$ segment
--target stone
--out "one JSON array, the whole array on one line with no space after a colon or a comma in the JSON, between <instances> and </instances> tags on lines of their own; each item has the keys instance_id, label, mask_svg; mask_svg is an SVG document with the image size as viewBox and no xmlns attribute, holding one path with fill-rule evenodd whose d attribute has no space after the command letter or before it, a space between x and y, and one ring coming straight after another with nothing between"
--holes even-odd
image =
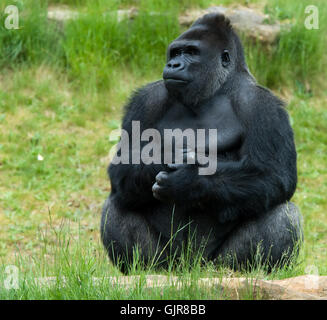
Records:
<instances>
[{"instance_id":1,"label":"stone","mask_svg":"<svg viewBox=\"0 0 327 320\"><path fill-rule=\"evenodd\" d=\"M315 276L305 275L307 276L302 276L279 280L268 280L244 278L205 278L199 280L201 284L209 287L216 286L220 287L225 294L232 299L239 299L246 293L256 299L283 300L327 300L327 276Z\"/></svg>"},{"instance_id":2,"label":"stone","mask_svg":"<svg viewBox=\"0 0 327 320\"><path fill-rule=\"evenodd\" d=\"M53 6L48 8L47 17L49 20L62 24L70 20L73 20L77 18L82 16L84 14L77 11L69 9L69 7L65 6ZM132 8L126 9L121 9L116 11L106 12L103 13L104 16L117 15L117 18L118 22L119 22L125 19L131 19L135 18L138 14L138 9L133 7Z\"/></svg>"},{"instance_id":3,"label":"stone","mask_svg":"<svg viewBox=\"0 0 327 320\"><path fill-rule=\"evenodd\" d=\"M75 11L73 11L67 7L65 6L58 6L54 7L49 7L48 10L47 17L50 21L51 20L58 22L64 22L68 20L76 19L79 15L79 12Z\"/></svg>"},{"instance_id":4,"label":"stone","mask_svg":"<svg viewBox=\"0 0 327 320\"><path fill-rule=\"evenodd\" d=\"M268 280L265 282L273 282L274 284L282 286L290 290L298 292L302 292L304 294L313 295L320 298L327 299L327 276L310 275L301 276L280 280Z\"/></svg>"},{"instance_id":5,"label":"stone","mask_svg":"<svg viewBox=\"0 0 327 320\"><path fill-rule=\"evenodd\" d=\"M138 14L138 9L133 7L128 9L123 9L117 10L117 16L118 22L119 22L125 19L134 19Z\"/></svg>"}]
</instances>

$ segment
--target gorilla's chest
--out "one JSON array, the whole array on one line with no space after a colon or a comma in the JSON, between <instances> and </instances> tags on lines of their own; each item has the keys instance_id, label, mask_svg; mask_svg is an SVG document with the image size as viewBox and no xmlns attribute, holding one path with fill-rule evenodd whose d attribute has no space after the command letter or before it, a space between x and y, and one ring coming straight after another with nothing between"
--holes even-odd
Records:
<instances>
[{"instance_id":1,"label":"gorilla's chest","mask_svg":"<svg viewBox=\"0 0 327 320\"><path fill-rule=\"evenodd\" d=\"M217 134L217 139L218 151L224 151L230 149L237 143L238 143L242 135L242 127L232 107L230 99L225 96L219 96L214 98L200 106L197 110L193 110L181 104L177 103L170 106L166 113L156 126L163 137L172 130L174 131L174 135L183 132L184 136L190 137L190 136L194 135L195 139L201 138L205 135L206 150L210 142L209 135Z\"/></svg>"}]
</instances>

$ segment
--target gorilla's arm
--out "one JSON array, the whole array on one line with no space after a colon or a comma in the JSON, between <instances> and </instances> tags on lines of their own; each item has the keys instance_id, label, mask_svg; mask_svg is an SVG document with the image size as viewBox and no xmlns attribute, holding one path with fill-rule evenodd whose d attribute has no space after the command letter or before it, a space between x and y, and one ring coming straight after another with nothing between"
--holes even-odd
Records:
<instances>
[{"instance_id":1,"label":"gorilla's arm","mask_svg":"<svg viewBox=\"0 0 327 320\"><path fill-rule=\"evenodd\" d=\"M141 160L140 164L132 164L131 158L129 158L129 164L110 164L108 171L112 188L112 194L118 201L119 205L131 208L142 208L145 204L155 200L152 195L151 188L155 180L155 176L160 170L164 170L164 166L155 164L145 165ZM165 97L166 92L161 80L150 84L145 87L140 89L134 94L125 108L125 115L123 119L122 128L127 131L130 138L129 144L131 145L132 129L132 121L139 121L141 131L147 128L154 127L156 119L161 116L161 112L164 107ZM131 157L131 148L129 155Z\"/></svg>"},{"instance_id":2,"label":"gorilla's arm","mask_svg":"<svg viewBox=\"0 0 327 320\"><path fill-rule=\"evenodd\" d=\"M273 207L290 199L295 192L297 180L296 158L296 154L293 137L293 133L286 113L282 108L278 107L275 113L270 112L263 114L263 110L256 110L257 115L252 124L245 138L241 151L241 161L237 162L229 162L218 164L217 175L208 178L206 187L213 199L217 199L218 204L223 204L224 208L229 208L220 218L224 220L236 218L236 214L252 215L266 212Z\"/></svg>"},{"instance_id":3,"label":"gorilla's arm","mask_svg":"<svg viewBox=\"0 0 327 320\"><path fill-rule=\"evenodd\" d=\"M198 176L196 166L188 165L182 166L168 174L160 173L157 177L157 184L154 188L154 192L159 191L164 199L172 196L175 203L187 204L191 206L197 206L205 208L224 208L219 219L223 221L236 219L239 215L251 215L263 213L275 206L290 199L295 191L297 181L296 156L292 130L290 126L287 114L281 107L268 105L260 108L253 108L249 126L240 151L240 161L234 161L218 162L216 174L207 176Z\"/></svg>"},{"instance_id":4,"label":"gorilla's arm","mask_svg":"<svg viewBox=\"0 0 327 320\"><path fill-rule=\"evenodd\" d=\"M295 192L297 180L296 161L296 154L293 139L293 134L289 126L287 116L281 109L280 112L280 122L272 124L265 129L249 132L244 142L241 155L241 161L235 162L218 163L217 174L207 179L204 184L210 198L225 208L220 217L221 221L237 218L237 215L254 215L266 212L279 204L289 200Z\"/></svg>"}]
</instances>

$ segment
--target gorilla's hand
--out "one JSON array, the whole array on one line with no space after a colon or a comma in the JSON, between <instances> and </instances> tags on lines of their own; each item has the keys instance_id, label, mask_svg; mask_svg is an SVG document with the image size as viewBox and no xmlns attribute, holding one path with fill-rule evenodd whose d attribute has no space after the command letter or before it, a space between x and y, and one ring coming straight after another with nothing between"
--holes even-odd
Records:
<instances>
[{"instance_id":1,"label":"gorilla's hand","mask_svg":"<svg viewBox=\"0 0 327 320\"><path fill-rule=\"evenodd\" d=\"M184 203L191 191L192 188L193 190L196 186L196 181L198 177L198 169L197 165L183 164L169 164L168 167L170 171L161 171L157 174L155 183L152 188L153 196L157 199L164 202L173 203Z\"/></svg>"}]
</instances>

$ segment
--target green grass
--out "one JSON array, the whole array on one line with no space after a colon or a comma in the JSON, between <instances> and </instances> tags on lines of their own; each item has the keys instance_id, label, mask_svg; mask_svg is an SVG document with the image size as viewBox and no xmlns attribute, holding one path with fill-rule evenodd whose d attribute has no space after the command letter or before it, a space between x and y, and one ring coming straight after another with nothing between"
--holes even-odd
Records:
<instances>
[{"instance_id":1,"label":"green grass","mask_svg":"<svg viewBox=\"0 0 327 320\"><path fill-rule=\"evenodd\" d=\"M250 44L246 45L246 57L251 70L259 82L271 88L278 88L282 85L294 86L297 82L305 83L309 86L320 81L322 76L326 76L326 48L326 40L322 30L326 30L327 6L316 1L302 1L298 3L291 1L280 1L276 0L268 3L265 7L265 11L285 23L291 25L290 31L284 26L278 45L273 48L258 44L254 46ZM305 29L304 22L307 15L304 12L306 6L314 4L319 8L319 30L309 30Z\"/></svg>"},{"instance_id":2,"label":"green grass","mask_svg":"<svg viewBox=\"0 0 327 320\"><path fill-rule=\"evenodd\" d=\"M46 15L46 4L42 1L31 0L23 1L16 1L15 4L18 8L19 12L19 21L20 29L7 30L4 23L7 16L4 11L7 5L11 5L13 2L0 0L0 5L0 64L1 68L9 65L10 66L20 63L25 62L37 63L41 60L45 60L54 62L60 55L60 47L58 51L57 44L59 40L59 34L55 31L55 27L53 24L49 24Z\"/></svg>"},{"instance_id":3,"label":"green grass","mask_svg":"<svg viewBox=\"0 0 327 320\"><path fill-rule=\"evenodd\" d=\"M250 283L249 287L239 291L239 299L259 299L262 295L261 290L252 291L252 283L257 279L271 279L285 277L292 271L292 275L300 271L299 266L295 264L288 269L277 270L268 276L260 265L251 272L233 273L222 265L217 267L211 263L203 263L201 253L197 252L194 259L191 254L192 248L187 248L179 261L175 261L173 253L170 259L168 270L157 270L153 267L144 270L136 252L134 262L130 269L130 283L127 287L124 283L111 282L121 276L117 268L110 265L99 241L85 236L82 223L75 225L69 220L62 220L59 225L55 224L49 212L48 219L48 224L38 229L37 237L40 247L36 254L28 258L18 251L11 265L1 265L0 270L0 283L5 284L0 287L0 299L180 299L228 299L235 297L228 288L222 291L219 286L199 286L200 279L207 278L214 278L221 282L223 277L236 276L246 277ZM4 286L12 274L8 268L18 265L18 288L9 290ZM166 277L166 281L159 285L156 276ZM152 286L148 286L146 281L152 277Z\"/></svg>"},{"instance_id":4,"label":"green grass","mask_svg":"<svg viewBox=\"0 0 327 320\"><path fill-rule=\"evenodd\" d=\"M171 287L150 290L141 283L131 290L111 286L105 278L120 273L110 264L99 241L99 226L101 207L110 190L106 169L109 160L108 153L114 142L109 140L110 132L118 126L122 113L122 106L133 90L146 83L161 78L167 44L182 31L177 22L178 13L192 7L206 7L209 3L220 5L215 1L181 1L176 8L176 1L60 1L49 1L49 4L64 3L84 13L80 19L67 23L63 28L46 20L46 2L30 0L16 2L21 13L19 30L8 30L3 27L5 6L13 3L0 0L0 259L0 299L140 299L157 298L182 299L223 298L216 289L199 290L195 282L201 277L243 276L254 277L282 278L304 274L310 265L316 266L320 274L327 275L327 214L327 145L326 26L327 4L316 1L248 1L251 5L261 7L275 19L289 19L294 25L290 33L283 33L278 45L271 48L245 43L246 56L251 71L261 84L268 86L288 102L298 153L299 184L293 201L299 205L304 217L304 245L297 263L290 270L283 269L266 275L259 269L250 274L232 272L225 268L215 268L211 265L196 266L190 271L183 265L172 273L180 277L183 283L182 289ZM319 7L320 30L305 30L304 25L304 9L307 4L315 4ZM5 267L14 264L20 271L20 289L7 291L2 284L6 276ZM140 7L140 14L133 20L117 21L115 10L131 6ZM52 287L39 287L33 284L34 277L58 276L58 282ZM131 274L144 276L156 272L153 270L142 271L136 268ZM92 277L100 278L98 285L93 286ZM151 12L160 12L154 20ZM63 288L62 275L68 284ZM245 294L243 298L254 298ZM37 160L41 154L43 161Z\"/></svg>"}]
</instances>

